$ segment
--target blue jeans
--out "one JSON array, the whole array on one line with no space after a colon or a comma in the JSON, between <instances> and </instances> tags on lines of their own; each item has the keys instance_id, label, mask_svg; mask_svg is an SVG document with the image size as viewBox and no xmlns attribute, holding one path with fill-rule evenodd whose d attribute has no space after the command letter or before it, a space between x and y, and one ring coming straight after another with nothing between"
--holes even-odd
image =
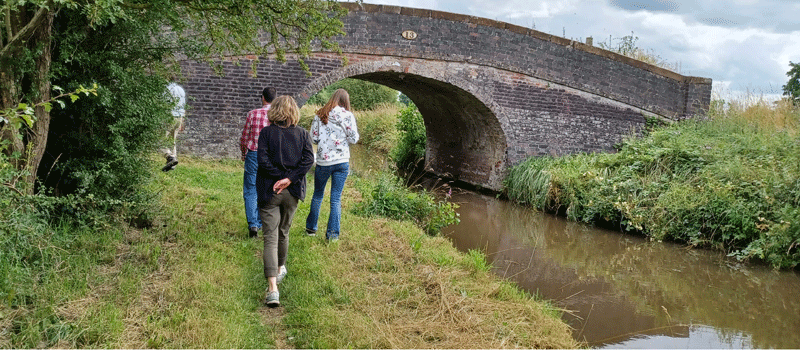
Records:
<instances>
[{"instance_id":1,"label":"blue jeans","mask_svg":"<svg viewBox=\"0 0 800 350\"><path fill-rule=\"evenodd\" d=\"M258 152L250 150L246 153L244 167L243 195L245 207L246 216L249 228L253 228L260 229L262 226L262 222L259 216L259 212L257 202L256 179L258 167L258 161L257 156Z\"/></svg>"},{"instance_id":2,"label":"blue jeans","mask_svg":"<svg viewBox=\"0 0 800 350\"><path fill-rule=\"evenodd\" d=\"M329 166L316 165L314 175L314 191L311 203L310 212L306 221L306 229L312 231L316 232L320 209L321 204L324 198L324 192L328 179L331 178L330 205L330 214L328 220L326 231L326 239L338 239L340 231L341 205L341 197L345 182L349 172L349 163L346 162Z\"/></svg>"}]
</instances>

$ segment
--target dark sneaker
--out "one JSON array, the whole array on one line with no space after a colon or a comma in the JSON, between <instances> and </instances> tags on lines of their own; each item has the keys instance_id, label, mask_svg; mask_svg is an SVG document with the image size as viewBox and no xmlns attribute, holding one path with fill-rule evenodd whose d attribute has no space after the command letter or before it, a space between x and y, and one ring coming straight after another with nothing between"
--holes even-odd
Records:
<instances>
[{"instance_id":1,"label":"dark sneaker","mask_svg":"<svg viewBox=\"0 0 800 350\"><path fill-rule=\"evenodd\" d=\"M161 169L162 171L167 172L173 170L178 163L178 160L174 158L169 158L167 161L166 165Z\"/></svg>"},{"instance_id":2,"label":"dark sneaker","mask_svg":"<svg viewBox=\"0 0 800 350\"><path fill-rule=\"evenodd\" d=\"M267 291L266 294L265 303L267 307L272 307L270 308L278 307L280 306L279 297L279 292L277 291L273 291L271 292Z\"/></svg>"},{"instance_id":3,"label":"dark sneaker","mask_svg":"<svg viewBox=\"0 0 800 350\"><path fill-rule=\"evenodd\" d=\"M311 229L306 228L306 230L307 236L312 237L316 236L316 231Z\"/></svg>"},{"instance_id":4,"label":"dark sneaker","mask_svg":"<svg viewBox=\"0 0 800 350\"><path fill-rule=\"evenodd\" d=\"M280 266L279 269L279 273L277 276L277 283L280 284L287 274L287 270L285 266Z\"/></svg>"},{"instance_id":5,"label":"dark sneaker","mask_svg":"<svg viewBox=\"0 0 800 350\"><path fill-rule=\"evenodd\" d=\"M252 227L249 230L249 238L256 238L258 235L258 228Z\"/></svg>"}]
</instances>

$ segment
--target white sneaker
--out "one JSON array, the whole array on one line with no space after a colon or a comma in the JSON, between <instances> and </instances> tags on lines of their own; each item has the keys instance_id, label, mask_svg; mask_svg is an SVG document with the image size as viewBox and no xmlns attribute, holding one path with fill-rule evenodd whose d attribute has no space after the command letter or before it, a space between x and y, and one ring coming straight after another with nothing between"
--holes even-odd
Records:
<instances>
[{"instance_id":1,"label":"white sneaker","mask_svg":"<svg viewBox=\"0 0 800 350\"><path fill-rule=\"evenodd\" d=\"M267 291L266 294L265 302L266 306L273 308L274 307L278 307L280 306L279 297L279 293L277 290L271 292Z\"/></svg>"},{"instance_id":2,"label":"white sneaker","mask_svg":"<svg viewBox=\"0 0 800 350\"><path fill-rule=\"evenodd\" d=\"M277 276L277 283L281 283L282 279L283 280L287 273L287 270L285 266L280 266L279 269L279 273Z\"/></svg>"}]
</instances>

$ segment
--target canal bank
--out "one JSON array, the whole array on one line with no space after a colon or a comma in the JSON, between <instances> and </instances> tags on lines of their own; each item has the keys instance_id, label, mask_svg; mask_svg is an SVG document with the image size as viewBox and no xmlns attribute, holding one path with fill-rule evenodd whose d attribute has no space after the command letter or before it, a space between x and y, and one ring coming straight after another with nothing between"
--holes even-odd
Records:
<instances>
[{"instance_id":1,"label":"canal bank","mask_svg":"<svg viewBox=\"0 0 800 350\"><path fill-rule=\"evenodd\" d=\"M800 300L796 297L800 288L800 275L792 271L777 271L763 265L742 263L718 251L695 249L672 243L652 241L642 237L603 229L544 213L488 195L455 189L450 200L459 204L460 224L443 229L443 233L460 251L479 250L485 253L494 273L515 283L521 288L567 310L561 318L570 325L574 338L595 347L624 348L799 348L800 340L796 330L800 328ZM382 167L381 160L357 147L352 162L356 172L370 172Z\"/></svg>"}]
</instances>

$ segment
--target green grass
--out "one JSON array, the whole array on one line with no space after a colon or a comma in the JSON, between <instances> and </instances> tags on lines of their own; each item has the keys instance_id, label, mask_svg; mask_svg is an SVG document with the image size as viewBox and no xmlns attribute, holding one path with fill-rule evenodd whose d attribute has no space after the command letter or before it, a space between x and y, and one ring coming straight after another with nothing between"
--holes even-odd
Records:
<instances>
[{"instance_id":1,"label":"green grass","mask_svg":"<svg viewBox=\"0 0 800 350\"><path fill-rule=\"evenodd\" d=\"M571 219L589 223L609 222L618 223L627 231L640 232L655 240L674 240L694 246L723 250L738 258L764 261L777 268L795 268L800 262L800 143L797 138L797 127L800 120L800 110L787 105L767 106L760 104L745 106L715 102L707 120L691 120L657 128L644 137L625 140L615 154L583 154L557 158L547 157L533 158L512 169L505 185L509 198L541 209L562 212Z\"/></svg>"},{"instance_id":2,"label":"green grass","mask_svg":"<svg viewBox=\"0 0 800 350\"><path fill-rule=\"evenodd\" d=\"M150 189L161 194L159 203L147 213L153 226L138 228L111 219L96 226L67 224L51 226L40 220L34 225L23 220L18 227L32 227L21 236L1 232L5 243L16 240L20 257L12 259L4 249L3 260L15 263L4 267L4 302L0 304L0 346L8 348L68 347L73 348L343 348L499 347L507 346L572 348L577 346L567 326L558 319L558 311L489 273L485 258L480 253L460 254L446 238L426 235L414 222L362 217L350 212L362 198L350 177L343 200L342 240L328 245L322 237L306 237L302 226L308 211L308 200L300 203L290 235L289 274L281 285L281 309L263 307L264 281L261 256L262 240L248 239L241 194L242 167L239 161L207 161L183 156L179 167L168 173L157 172L158 164L151 165L156 173ZM320 223L327 221L328 207L323 204Z\"/></svg>"},{"instance_id":3,"label":"green grass","mask_svg":"<svg viewBox=\"0 0 800 350\"><path fill-rule=\"evenodd\" d=\"M145 185L148 192L158 194L150 208L131 204L124 198L109 200L38 197L31 200L3 200L0 221L0 316L0 348L412 348L496 348L500 347L551 348L573 348L581 345L572 338L557 309L491 274L486 258L481 252L459 253L446 238L429 234L458 218L452 208L401 186L392 187L387 197L375 196L372 190L382 182L353 175L348 180L343 200L342 240L328 245L322 237L308 238L303 229L309 201L300 202L290 234L289 273L280 288L282 308L270 309L261 304L266 285L261 258L262 240L248 239L242 196L242 163L237 160L204 160L183 156L177 169L167 173L160 172L156 161L147 165L153 170L152 182ZM397 107L385 106L379 110L356 113L363 142L371 151L386 154L396 141ZM403 206L412 196L415 213L426 213L426 220L401 215L394 219L354 213L363 202ZM322 205L320 224L327 222L328 206ZM304 108L302 124L311 122L309 108ZM72 220L53 224L58 216Z\"/></svg>"}]
</instances>

